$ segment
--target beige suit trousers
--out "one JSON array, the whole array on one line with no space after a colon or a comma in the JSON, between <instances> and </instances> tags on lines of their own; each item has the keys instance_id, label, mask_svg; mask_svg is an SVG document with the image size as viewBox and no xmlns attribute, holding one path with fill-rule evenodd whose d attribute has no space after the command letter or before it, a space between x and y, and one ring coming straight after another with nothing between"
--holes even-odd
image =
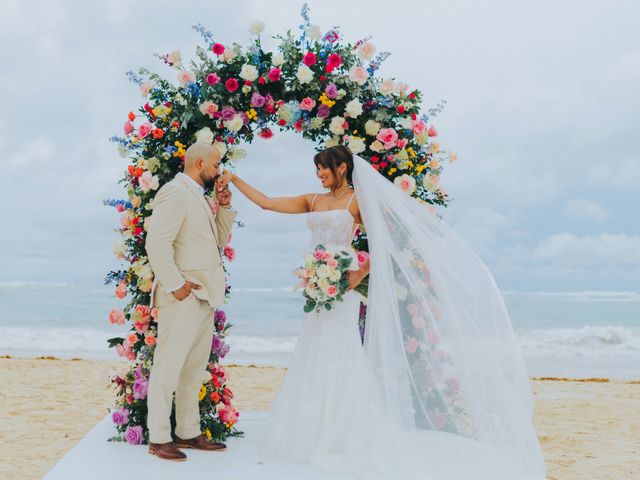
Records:
<instances>
[{"instance_id":1,"label":"beige suit trousers","mask_svg":"<svg viewBox=\"0 0 640 480\"><path fill-rule=\"evenodd\" d=\"M214 328L214 311L208 302L200 300L192 293L181 302L171 295L161 291L161 296L170 296L169 303L160 302L159 310L157 343L150 375L147 401L148 409L147 423L149 430L150 443L165 443L173 441L171 435L170 417L174 391L176 410L176 427L175 434L182 439L191 439L201 434L199 404L198 395L206 375L206 368L211 350Z\"/></svg>"}]
</instances>

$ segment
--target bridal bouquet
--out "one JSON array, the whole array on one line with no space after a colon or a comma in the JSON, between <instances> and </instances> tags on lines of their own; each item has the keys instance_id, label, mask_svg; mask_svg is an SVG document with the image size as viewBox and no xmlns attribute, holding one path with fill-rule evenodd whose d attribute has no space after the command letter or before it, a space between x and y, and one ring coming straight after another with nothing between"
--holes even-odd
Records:
<instances>
[{"instance_id":1,"label":"bridal bouquet","mask_svg":"<svg viewBox=\"0 0 640 480\"><path fill-rule=\"evenodd\" d=\"M322 309L331 310L335 301L343 301L343 295L347 291L348 283L347 271L353 260L352 256L346 251L330 252L320 243L313 251L306 255L304 265L293 272L300 280L299 286L303 289L303 295L306 300L303 310L307 313L315 310L319 313Z\"/></svg>"}]
</instances>

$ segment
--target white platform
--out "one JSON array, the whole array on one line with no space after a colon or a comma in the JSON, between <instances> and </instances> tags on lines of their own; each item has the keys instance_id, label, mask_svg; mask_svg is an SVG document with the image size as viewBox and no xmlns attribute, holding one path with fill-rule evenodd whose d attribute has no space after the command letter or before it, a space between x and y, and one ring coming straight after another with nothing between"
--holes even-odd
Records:
<instances>
[{"instance_id":1,"label":"white platform","mask_svg":"<svg viewBox=\"0 0 640 480\"><path fill-rule=\"evenodd\" d=\"M106 417L99 423L64 457L55 466L43 479L48 480L105 479L112 480L125 477L156 480L173 479L194 479L217 478L225 480L243 480L247 479L272 480L353 480L350 478L324 474L304 464L295 464L269 460L264 464L257 461L258 437L266 414L257 412L242 412L239 427L246 434L240 438L231 438L226 442L228 447L225 452L208 452L185 450L188 457L187 462L173 462L162 460L148 453L146 444L134 446L119 442L108 442L107 439L115 435L110 416Z\"/></svg>"}]
</instances>

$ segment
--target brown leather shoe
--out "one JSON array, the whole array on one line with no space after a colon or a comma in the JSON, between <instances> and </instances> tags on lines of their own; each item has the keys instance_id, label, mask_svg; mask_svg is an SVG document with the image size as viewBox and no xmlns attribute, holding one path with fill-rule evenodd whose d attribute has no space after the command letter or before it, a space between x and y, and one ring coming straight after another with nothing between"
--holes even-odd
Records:
<instances>
[{"instance_id":1,"label":"brown leather shoe","mask_svg":"<svg viewBox=\"0 0 640 480\"><path fill-rule=\"evenodd\" d=\"M173 461L185 461L188 457L180 450L179 450L174 442L170 442L161 444L153 443L149 442L149 453L158 457L162 459Z\"/></svg>"},{"instance_id":2,"label":"brown leather shoe","mask_svg":"<svg viewBox=\"0 0 640 480\"><path fill-rule=\"evenodd\" d=\"M192 439L185 440L175 436L175 445L180 448L191 448L200 450L215 451L220 451L226 449L226 445L222 443L209 441L204 434L200 434L200 435Z\"/></svg>"}]
</instances>

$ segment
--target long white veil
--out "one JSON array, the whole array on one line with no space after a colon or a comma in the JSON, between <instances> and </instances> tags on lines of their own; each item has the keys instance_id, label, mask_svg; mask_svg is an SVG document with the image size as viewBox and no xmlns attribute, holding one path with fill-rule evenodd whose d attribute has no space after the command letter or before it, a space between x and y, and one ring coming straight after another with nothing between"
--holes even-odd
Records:
<instances>
[{"instance_id":1,"label":"long white veil","mask_svg":"<svg viewBox=\"0 0 640 480\"><path fill-rule=\"evenodd\" d=\"M543 457L532 423L532 394L521 352L502 298L492 276L478 256L437 216L383 177L362 158L354 157L354 187L368 238L371 262L369 296L364 345L370 370L374 375L385 413L394 427L389 439L396 435L402 452L410 448L418 458L411 459L424 470L425 478L545 479L545 469Z\"/></svg>"}]
</instances>

